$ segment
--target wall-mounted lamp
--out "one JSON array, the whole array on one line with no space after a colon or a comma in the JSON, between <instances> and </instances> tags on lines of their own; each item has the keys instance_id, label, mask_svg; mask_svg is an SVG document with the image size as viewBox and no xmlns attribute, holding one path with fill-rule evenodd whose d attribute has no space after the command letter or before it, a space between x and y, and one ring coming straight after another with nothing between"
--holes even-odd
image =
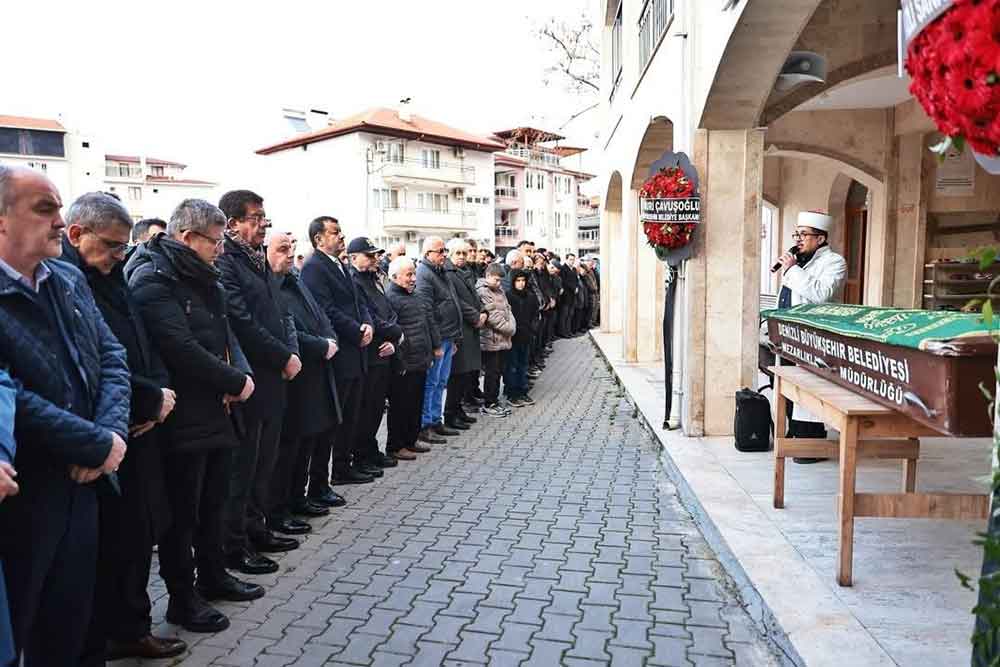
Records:
<instances>
[{"instance_id":1,"label":"wall-mounted lamp","mask_svg":"<svg viewBox=\"0 0 1000 667\"><path fill-rule=\"evenodd\" d=\"M816 53L805 51L793 51L789 55L776 81L775 88L780 91L786 91L800 84L810 82L825 83L827 74L827 65L825 57Z\"/></svg>"}]
</instances>

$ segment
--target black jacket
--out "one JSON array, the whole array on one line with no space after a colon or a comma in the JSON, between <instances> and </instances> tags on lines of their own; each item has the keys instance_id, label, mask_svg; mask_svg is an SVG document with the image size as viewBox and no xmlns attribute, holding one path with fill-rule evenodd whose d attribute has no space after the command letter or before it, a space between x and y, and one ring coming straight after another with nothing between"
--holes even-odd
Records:
<instances>
[{"instance_id":1,"label":"black jacket","mask_svg":"<svg viewBox=\"0 0 1000 667\"><path fill-rule=\"evenodd\" d=\"M572 307L575 304L576 294L579 284L579 278L577 274L576 269L564 261L560 268L560 273L562 281L562 287L564 291L562 297L562 302Z\"/></svg>"},{"instance_id":2,"label":"black jacket","mask_svg":"<svg viewBox=\"0 0 1000 667\"><path fill-rule=\"evenodd\" d=\"M513 336L512 343L519 345L525 345L530 344L537 322L540 310L537 298L532 290L527 287L522 291L512 288L506 292L514 318L517 323L517 328ZM518 269L511 272L512 283L518 276L528 277L528 271Z\"/></svg>"},{"instance_id":3,"label":"black jacket","mask_svg":"<svg viewBox=\"0 0 1000 667\"><path fill-rule=\"evenodd\" d=\"M62 260L71 263L83 272L92 290L96 303L111 331L126 350L131 382L130 426L157 420L162 404L162 388L171 386L169 377L157 350L153 347L138 309L124 279L122 262L107 276L85 265L77 250L64 238ZM119 539L111 547L118 550L147 547L156 542L169 525L170 512L163 475L159 437L162 429L158 426L141 436L129 438L128 451L117 473L122 496L104 492L102 521L108 521L121 529L104 532ZM140 530L145 532L143 540L127 539L131 535L138 537Z\"/></svg>"},{"instance_id":4,"label":"black jacket","mask_svg":"<svg viewBox=\"0 0 1000 667\"><path fill-rule=\"evenodd\" d=\"M373 325L363 297L358 291L348 272L348 268L338 269L334 262L339 262L317 249L306 262L301 271L301 279L329 319L338 336L339 350L333 359L337 379L341 381L362 377L367 371L367 355L360 345L362 336L360 329L363 324Z\"/></svg>"},{"instance_id":5,"label":"black jacket","mask_svg":"<svg viewBox=\"0 0 1000 667\"><path fill-rule=\"evenodd\" d=\"M373 336L371 344L366 348L369 366L380 366L392 364L393 357L380 357L378 353L379 347L385 342L391 342L395 348L399 348L399 340L403 333L398 324L397 315L382 291L381 284L378 280L378 275L375 271L359 272L351 266L350 271L355 285L362 296L373 323Z\"/></svg>"},{"instance_id":6,"label":"black jacket","mask_svg":"<svg viewBox=\"0 0 1000 667\"><path fill-rule=\"evenodd\" d=\"M277 418L283 414L286 400L286 383L281 373L292 354L299 354L293 319L279 304L277 286L265 261L263 272L257 270L247 255L234 240L225 238L223 254L216 260L216 267L221 274L221 282L226 291L227 308L230 325L253 371L255 387L254 394L240 409L257 419Z\"/></svg>"},{"instance_id":7,"label":"black jacket","mask_svg":"<svg viewBox=\"0 0 1000 667\"><path fill-rule=\"evenodd\" d=\"M432 316L432 336L435 348L440 347L444 341L461 342L461 316L457 296L450 282L446 279L443 267L438 268L423 258L417 263L416 274L416 292Z\"/></svg>"},{"instance_id":8,"label":"black jacket","mask_svg":"<svg viewBox=\"0 0 1000 667\"><path fill-rule=\"evenodd\" d=\"M543 269L534 271L536 281L541 291L543 299L541 306L543 311L549 309L549 299L558 299L558 291L552 278L544 267Z\"/></svg>"},{"instance_id":9,"label":"black jacket","mask_svg":"<svg viewBox=\"0 0 1000 667\"><path fill-rule=\"evenodd\" d=\"M126 264L125 275L146 326L169 372L177 397L175 408L163 426L163 445L166 452L185 452L234 447L237 443L232 422L223 401L224 395L238 395L242 390L250 368L229 325L225 294L218 271L203 262L190 249L165 235L159 235L138 249Z\"/></svg>"},{"instance_id":10,"label":"black jacket","mask_svg":"<svg viewBox=\"0 0 1000 667\"><path fill-rule=\"evenodd\" d=\"M329 339L338 340L329 320L308 289L294 274L277 277L280 282L280 294L285 306L294 319L303 369L288 386L288 401L282 431L282 437L292 438L312 436L326 431L340 423L341 416L336 387L333 360L326 360Z\"/></svg>"},{"instance_id":11,"label":"black jacket","mask_svg":"<svg viewBox=\"0 0 1000 667\"><path fill-rule=\"evenodd\" d=\"M480 316L484 311L475 286L477 279L468 267L458 268L449 260L445 262L445 274L457 296L462 320L462 342L452 361L452 372L459 374L477 371L481 368L480 330L477 326Z\"/></svg>"},{"instance_id":12,"label":"black jacket","mask_svg":"<svg viewBox=\"0 0 1000 667\"><path fill-rule=\"evenodd\" d=\"M418 296L405 290L394 283L390 283L387 289L386 296L393 309L397 313L398 323L406 337L398 354L406 372L417 372L426 371L434 361L431 329L431 317Z\"/></svg>"}]
</instances>

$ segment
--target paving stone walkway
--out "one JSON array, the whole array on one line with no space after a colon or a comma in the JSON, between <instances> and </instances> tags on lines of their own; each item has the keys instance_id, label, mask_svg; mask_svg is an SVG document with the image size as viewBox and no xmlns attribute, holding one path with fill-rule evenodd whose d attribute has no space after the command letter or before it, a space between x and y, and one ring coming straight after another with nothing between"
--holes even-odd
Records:
<instances>
[{"instance_id":1,"label":"paving stone walkway","mask_svg":"<svg viewBox=\"0 0 1000 667\"><path fill-rule=\"evenodd\" d=\"M782 665L769 643L760 637L732 593L733 588L658 463L656 450L588 339L558 342L547 371L533 393L538 403L503 419L484 417L471 431L411 463L404 462L375 484L340 488L351 504L320 521L300 549L283 556L278 574L253 578L268 588L267 597L249 604L221 604L233 623L227 631L212 636L179 632L192 648L176 665L416 665L583 666ZM154 620L162 620L167 601L161 580L153 578ZM156 632L177 632L178 628L160 625Z\"/></svg>"}]
</instances>

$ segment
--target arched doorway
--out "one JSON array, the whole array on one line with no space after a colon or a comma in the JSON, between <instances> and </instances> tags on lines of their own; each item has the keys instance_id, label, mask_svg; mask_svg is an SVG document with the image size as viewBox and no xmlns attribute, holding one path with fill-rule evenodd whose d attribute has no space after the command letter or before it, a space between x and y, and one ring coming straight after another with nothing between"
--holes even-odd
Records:
<instances>
[{"instance_id":1,"label":"arched doorway","mask_svg":"<svg viewBox=\"0 0 1000 667\"><path fill-rule=\"evenodd\" d=\"M621 275L625 259L621 257L624 231L622 221L623 183L621 175L616 171L611 175L604 200L604 208L602 213L600 238L601 248L601 277L602 281L601 298L601 331L607 333L622 332L625 293L623 279Z\"/></svg>"}]
</instances>

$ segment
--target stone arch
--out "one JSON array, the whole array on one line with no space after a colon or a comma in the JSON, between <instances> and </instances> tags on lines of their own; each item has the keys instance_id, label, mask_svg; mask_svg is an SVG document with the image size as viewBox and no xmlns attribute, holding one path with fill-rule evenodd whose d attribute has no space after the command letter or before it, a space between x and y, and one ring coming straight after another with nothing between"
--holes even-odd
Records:
<instances>
[{"instance_id":1,"label":"stone arch","mask_svg":"<svg viewBox=\"0 0 1000 667\"><path fill-rule=\"evenodd\" d=\"M621 251L624 246L623 203L623 180L621 174L615 170L610 177L604 199L604 206L602 213L600 238L602 267L601 314L601 331L609 333L622 331L625 293L621 276L625 265L625 258L621 256Z\"/></svg>"},{"instance_id":2,"label":"stone arch","mask_svg":"<svg viewBox=\"0 0 1000 667\"><path fill-rule=\"evenodd\" d=\"M673 149L673 143L674 125L666 116L657 116L652 118L644 133L639 145L632 174L631 189L638 190L647 177L650 166L661 157L664 152Z\"/></svg>"}]
</instances>

